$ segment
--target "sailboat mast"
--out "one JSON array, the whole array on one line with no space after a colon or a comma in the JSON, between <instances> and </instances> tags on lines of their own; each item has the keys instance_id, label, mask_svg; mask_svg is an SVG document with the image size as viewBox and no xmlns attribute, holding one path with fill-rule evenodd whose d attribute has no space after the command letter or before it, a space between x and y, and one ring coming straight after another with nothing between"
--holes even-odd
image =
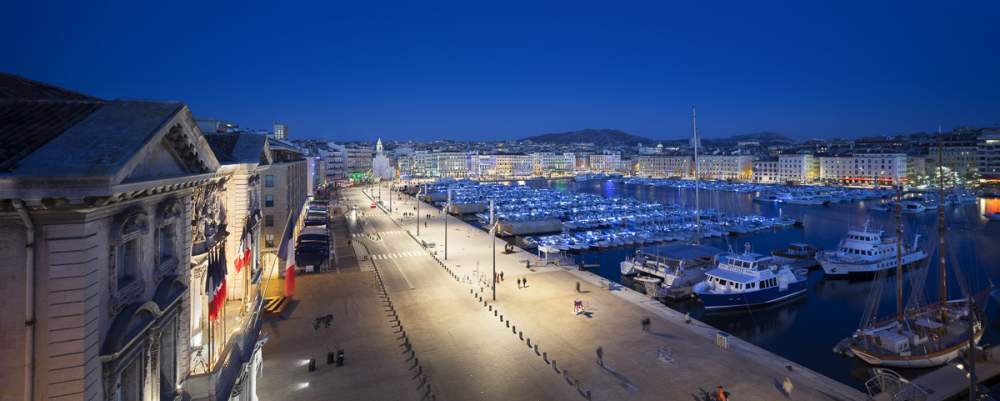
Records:
<instances>
[{"instance_id":1,"label":"sailboat mast","mask_svg":"<svg viewBox=\"0 0 1000 401\"><path fill-rule=\"evenodd\" d=\"M903 296L903 264L902 259L903 245L903 235L901 213L902 207L901 203L902 199L902 187L900 184L897 188L896 215L897 264L896 281L897 303L897 320L902 324L904 319Z\"/></svg>"},{"instance_id":2,"label":"sailboat mast","mask_svg":"<svg viewBox=\"0 0 1000 401\"><path fill-rule=\"evenodd\" d=\"M946 309L948 296L945 251L946 253L945 238L946 227L945 224L945 199L943 169L943 157L942 155L943 141L940 124L938 132L938 166L939 184L938 217L939 251L939 289L941 321L943 324L947 317Z\"/></svg>"},{"instance_id":3,"label":"sailboat mast","mask_svg":"<svg viewBox=\"0 0 1000 401\"><path fill-rule=\"evenodd\" d=\"M700 241L700 233L701 229L700 218L700 201L699 197L700 185L700 178L698 158L698 147L700 143L698 136L696 121L696 108L692 106L692 138L694 154L695 189L695 211L696 231L694 241L697 245Z\"/></svg>"}]
</instances>

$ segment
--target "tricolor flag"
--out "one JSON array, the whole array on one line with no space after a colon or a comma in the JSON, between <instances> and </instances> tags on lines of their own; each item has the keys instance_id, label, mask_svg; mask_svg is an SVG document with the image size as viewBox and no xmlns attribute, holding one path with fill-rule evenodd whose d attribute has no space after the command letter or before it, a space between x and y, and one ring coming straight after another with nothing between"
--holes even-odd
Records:
<instances>
[{"instance_id":1,"label":"tricolor flag","mask_svg":"<svg viewBox=\"0 0 1000 401\"><path fill-rule=\"evenodd\" d=\"M209 313L209 321L216 321L220 311L224 304L226 296L226 274L225 255L223 247L219 247L214 250L210 251L206 275L205 290L208 299Z\"/></svg>"}]
</instances>

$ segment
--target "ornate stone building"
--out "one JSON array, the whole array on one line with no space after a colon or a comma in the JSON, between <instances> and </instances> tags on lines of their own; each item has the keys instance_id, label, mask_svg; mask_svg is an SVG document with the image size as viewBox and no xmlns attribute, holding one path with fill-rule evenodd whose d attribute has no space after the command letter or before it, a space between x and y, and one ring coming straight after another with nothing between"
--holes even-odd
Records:
<instances>
[{"instance_id":1,"label":"ornate stone building","mask_svg":"<svg viewBox=\"0 0 1000 401\"><path fill-rule=\"evenodd\" d=\"M244 343L257 340L259 318L238 323L243 329L242 345L226 347L225 339L213 344L230 351L215 358L215 365L199 371L197 355L206 353L205 325L200 318L205 310L204 256L211 250L224 248L234 229L243 229L227 212L228 198L244 198L252 206L251 189L229 189L233 183L249 181L221 167L184 103L104 100L10 75L0 75L0 193L0 299L0 400L121 400L228 399L240 375L223 372L221 361L240 367L255 354ZM199 376L211 375L209 388L200 385Z\"/></svg>"}]
</instances>

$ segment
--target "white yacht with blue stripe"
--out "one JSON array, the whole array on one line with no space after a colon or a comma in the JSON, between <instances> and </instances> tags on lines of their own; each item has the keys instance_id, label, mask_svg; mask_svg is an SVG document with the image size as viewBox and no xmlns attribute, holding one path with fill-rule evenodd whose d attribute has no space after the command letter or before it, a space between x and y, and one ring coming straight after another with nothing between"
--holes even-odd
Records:
<instances>
[{"instance_id":1,"label":"white yacht with blue stripe","mask_svg":"<svg viewBox=\"0 0 1000 401\"><path fill-rule=\"evenodd\" d=\"M718 257L718 264L716 268L706 272L706 279L694 286L693 291L702 301L706 310L717 310L731 308L743 308L766 305L790 299L806 293L807 269L799 269L794 271L786 265L780 267L771 256L751 252L750 246L747 242L745 252L741 254L731 252L722 254Z\"/></svg>"}]
</instances>

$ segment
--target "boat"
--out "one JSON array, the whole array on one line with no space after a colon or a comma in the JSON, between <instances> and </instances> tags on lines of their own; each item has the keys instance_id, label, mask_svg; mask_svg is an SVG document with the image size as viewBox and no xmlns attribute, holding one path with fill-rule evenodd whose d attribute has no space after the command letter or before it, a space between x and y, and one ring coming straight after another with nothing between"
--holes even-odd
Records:
<instances>
[{"instance_id":1,"label":"boat","mask_svg":"<svg viewBox=\"0 0 1000 401\"><path fill-rule=\"evenodd\" d=\"M634 255L620 263L621 274L625 277L629 277L642 284L646 294L652 297L673 300L687 298L692 295L692 286L705 279L705 271L714 266L715 256L720 253L719 249L707 246L688 244L674 244L665 246L649 248L636 251ZM655 286L648 285L650 276L660 280Z\"/></svg>"},{"instance_id":2,"label":"boat","mask_svg":"<svg viewBox=\"0 0 1000 401\"><path fill-rule=\"evenodd\" d=\"M803 269L794 271L786 265L778 266L770 256L751 252L749 243L747 243L745 252L741 254L729 253L721 255L717 267L705 273L706 279L693 287L693 291L702 301L706 310L717 310L761 306L780 302L804 295L806 291L807 272Z\"/></svg>"},{"instance_id":3,"label":"boat","mask_svg":"<svg viewBox=\"0 0 1000 401\"><path fill-rule=\"evenodd\" d=\"M896 268L897 261L895 257L898 243L903 241L899 238L885 238L881 230L870 229L870 222L867 221L861 230L849 230L846 236L839 243L837 249L817 252L816 259L822 267L826 275L836 277L859 276L869 276L882 271L891 271ZM910 246L902 244L902 255L900 259L906 267L922 261L927 257L926 253L917 246L919 234Z\"/></svg>"},{"instance_id":4,"label":"boat","mask_svg":"<svg viewBox=\"0 0 1000 401\"><path fill-rule=\"evenodd\" d=\"M772 255L775 256L800 260L801 259L806 259L813 258L818 251L818 249L810 244L802 243L790 243L785 249L772 251Z\"/></svg>"},{"instance_id":5,"label":"boat","mask_svg":"<svg viewBox=\"0 0 1000 401\"><path fill-rule=\"evenodd\" d=\"M939 301L931 303L924 303L918 300L911 305L904 305L903 290L905 281L903 277L903 249L896 248L896 314L883 317L877 315L882 296L881 286L872 286L860 327L849 337L841 341L835 349L858 358L871 365L883 367L914 368L929 368L943 365L958 357L982 338L984 331L982 321L975 310L973 298L969 295L966 299L949 300L945 260L943 253L938 268L940 286L938 291ZM938 211L939 220L938 225L941 253L945 248L946 222L943 208ZM901 208L897 208L896 225L897 237L902 235ZM923 284L913 283L919 289ZM940 186L943 196L943 181Z\"/></svg>"},{"instance_id":6,"label":"boat","mask_svg":"<svg viewBox=\"0 0 1000 401\"><path fill-rule=\"evenodd\" d=\"M925 204L919 201L909 200L904 200L897 203L901 208L903 213L921 213L927 210L927 208Z\"/></svg>"},{"instance_id":7,"label":"boat","mask_svg":"<svg viewBox=\"0 0 1000 401\"><path fill-rule=\"evenodd\" d=\"M782 202L782 198L779 194L773 193L761 193L761 194L753 198L753 201L759 202L778 203Z\"/></svg>"},{"instance_id":8,"label":"boat","mask_svg":"<svg viewBox=\"0 0 1000 401\"><path fill-rule=\"evenodd\" d=\"M993 221L1000 221L1000 213L988 213L984 215L988 220Z\"/></svg>"}]
</instances>

